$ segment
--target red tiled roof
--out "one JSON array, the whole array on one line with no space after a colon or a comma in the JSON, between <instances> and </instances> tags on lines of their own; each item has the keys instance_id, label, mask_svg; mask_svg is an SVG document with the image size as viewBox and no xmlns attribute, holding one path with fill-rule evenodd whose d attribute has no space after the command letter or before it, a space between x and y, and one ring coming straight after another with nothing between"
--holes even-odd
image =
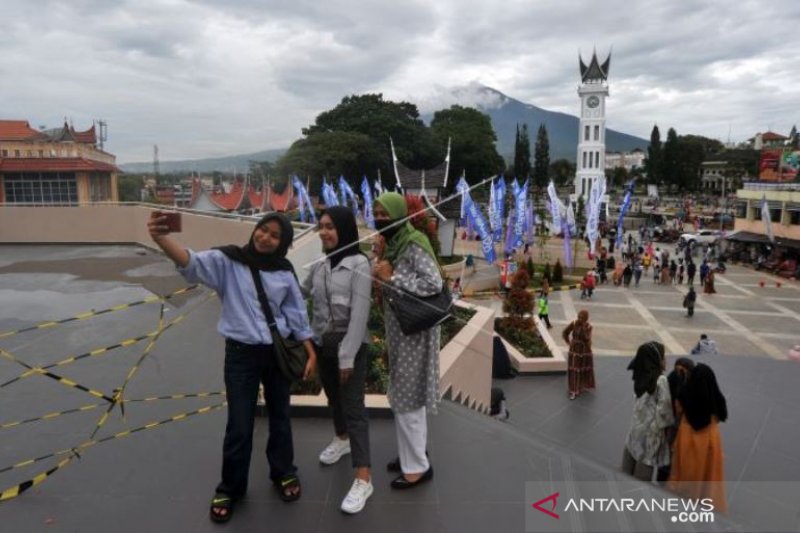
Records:
<instances>
[{"instance_id":1,"label":"red tiled roof","mask_svg":"<svg viewBox=\"0 0 800 533\"><path fill-rule=\"evenodd\" d=\"M39 132L30 127L29 122L22 120L0 120L0 140L23 140L42 136Z\"/></svg>"},{"instance_id":2,"label":"red tiled roof","mask_svg":"<svg viewBox=\"0 0 800 533\"><path fill-rule=\"evenodd\" d=\"M789 138L780 134L769 131L768 131L762 134L762 140L786 140Z\"/></svg>"},{"instance_id":3,"label":"red tiled roof","mask_svg":"<svg viewBox=\"0 0 800 533\"><path fill-rule=\"evenodd\" d=\"M89 171L112 172L121 172L115 165L83 158L5 158L0 161L0 172L28 172L32 171L47 172L54 172L59 171L70 172Z\"/></svg>"},{"instance_id":4,"label":"red tiled roof","mask_svg":"<svg viewBox=\"0 0 800 533\"><path fill-rule=\"evenodd\" d=\"M220 207L226 210L231 211L238 209L244 197L244 187L242 181L236 181L229 193L214 193L208 194L211 200Z\"/></svg>"}]
</instances>

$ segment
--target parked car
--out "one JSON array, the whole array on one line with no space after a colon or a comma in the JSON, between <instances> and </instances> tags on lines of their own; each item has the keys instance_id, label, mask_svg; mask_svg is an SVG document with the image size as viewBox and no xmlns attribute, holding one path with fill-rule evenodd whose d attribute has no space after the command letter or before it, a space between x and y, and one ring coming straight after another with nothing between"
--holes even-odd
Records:
<instances>
[{"instance_id":1,"label":"parked car","mask_svg":"<svg viewBox=\"0 0 800 533\"><path fill-rule=\"evenodd\" d=\"M720 231L705 229L694 234L692 233L685 233L680 236L680 242L688 245L701 244L714 244L721 236Z\"/></svg>"}]
</instances>

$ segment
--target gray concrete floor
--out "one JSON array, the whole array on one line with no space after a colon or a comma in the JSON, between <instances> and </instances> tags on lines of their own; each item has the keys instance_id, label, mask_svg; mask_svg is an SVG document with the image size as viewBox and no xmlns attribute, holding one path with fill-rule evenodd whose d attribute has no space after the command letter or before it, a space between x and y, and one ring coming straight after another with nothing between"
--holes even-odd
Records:
<instances>
[{"instance_id":1,"label":"gray concrete floor","mask_svg":"<svg viewBox=\"0 0 800 533\"><path fill-rule=\"evenodd\" d=\"M294 420L296 459L304 485L304 498L289 506L279 501L268 482L263 449L267 428L266 420L258 420L249 493L228 528L235 530L358 531L797 531L797 522L774 522L774 516L796 513L800 470L795 451L800 435L797 412L800 364L775 357L763 348L766 342L782 351L798 328L771 327L773 319L794 320L796 289L761 289L751 273L735 271L718 284L721 293L708 298L707 324L654 327L651 319L630 313L632 298L665 323L679 304L679 289L670 287L603 290L589 303L597 333L616 324L617 329L597 338L597 391L570 402L566 396L564 376L521 377L497 383L508 395L512 418L505 424L446 401L430 423L430 452L436 473L433 482L408 492L391 491L384 464L396 454L393 422L382 418L371 423L375 492L364 512L354 517L342 515L338 507L350 484L351 472L346 460L330 468L319 465L316 455L332 436L331 422L318 417ZM671 336L684 349L700 329L708 327L724 347L723 354L709 360L729 401L730 420L722 426L731 513L709 526L675 524L659 514L598 517L573 513L556 522L532 509L531 504L556 490L582 492L582 482L602 482L612 494L630 481L617 470L632 405L631 379L625 368L639 338ZM36 487L0 505L0 522L4 531L217 531L207 518L207 506L218 478L225 411L216 410L83 448L80 455ZM127 247L4 247L0 248L0 333L141 299L155 292L164 294L182 285L169 264L158 254ZM164 333L128 384L125 395L128 400L185 393L222 391L222 341L215 330L219 302L199 291L168 303L166 319L186 314L185 320ZM95 409L0 429L0 468L86 443L106 406L102 400L38 374L0 388L0 425L99 403ZM146 305L0 339L0 347L30 365L51 363L154 330L158 321L158 304ZM146 341L51 369L54 373L109 395L121 385L147 345ZM124 419L117 408L97 435L102 438L221 402L220 396L127 403ZM0 492L57 464L55 457L0 473ZM0 357L0 384L25 372L24 367ZM571 311L566 295L555 320L565 321ZM763 314L746 315L750 303ZM749 333L739 334L736 324L746 325ZM314 257L314 249L308 248L302 260Z\"/></svg>"}]
</instances>

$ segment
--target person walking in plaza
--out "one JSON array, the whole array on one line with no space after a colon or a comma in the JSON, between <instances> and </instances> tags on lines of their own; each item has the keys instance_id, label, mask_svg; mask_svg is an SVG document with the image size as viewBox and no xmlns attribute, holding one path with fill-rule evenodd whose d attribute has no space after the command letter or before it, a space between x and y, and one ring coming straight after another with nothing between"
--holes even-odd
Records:
<instances>
[{"instance_id":1,"label":"person walking in plaza","mask_svg":"<svg viewBox=\"0 0 800 533\"><path fill-rule=\"evenodd\" d=\"M670 264L665 260L662 264L660 275L660 284L667 285L671 284L670 269Z\"/></svg>"},{"instance_id":2,"label":"person walking in plaza","mask_svg":"<svg viewBox=\"0 0 800 533\"><path fill-rule=\"evenodd\" d=\"M389 385L387 396L394 415L399 456L386 466L391 471L401 473L390 483L393 489L405 489L414 487L433 478L433 469L427 456L427 413L435 414L439 397L439 365L440 329L438 325L414 334L404 334L388 300L383 297L383 310L389 358ZM390 192L380 195L375 201L373 212L376 228L386 243L383 255L373 267L373 274L380 284L382 292L403 290L421 297L432 296L442 290L443 280L435 254L427 236L415 229L407 219L408 209L405 198L398 193Z\"/></svg>"},{"instance_id":3,"label":"person walking in plaza","mask_svg":"<svg viewBox=\"0 0 800 533\"><path fill-rule=\"evenodd\" d=\"M670 464L670 452L665 432L674 422L668 379L664 374L665 364L664 345L655 341L650 341L639 346L636 355L627 367L632 373L635 396L631 427L627 436L623 453L622 471L643 481L652 481L655 470Z\"/></svg>"},{"instance_id":4,"label":"person walking in plaza","mask_svg":"<svg viewBox=\"0 0 800 533\"><path fill-rule=\"evenodd\" d=\"M538 299L537 298L538 315L539 319L545 323L548 329L553 328L549 320L549 304L548 297L546 292L542 291Z\"/></svg>"},{"instance_id":5,"label":"person walking in plaza","mask_svg":"<svg viewBox=\"0 0 800 533\"><path fill-rule=\"evenodd\" d=\"M642 262L640 261L636 261L634 267L634 277L635 287L638 287L642 276L643 270Z\"/></svg>"},{"instance_id":6,"label":"person walking in plaza","mask_svg":"<svg viewBox=\"0 0 800 533\"><path fill-rule=\"evenodd\" d=\"M569 399L573 400L585 390L592 390L596 387L593 366L593 357L591 345L592 327L589 321L589 314L587 310L581 310L578 314L577 319L572 321L562 332L562 337L569 348L568 353L568 391Z\"/></svg>"},{"instance_id":7,"label":"person walking in plaza","mask_svg":"<svg viewBox=\"0 0 800 533\"><path fill-rule=\"evenodd\" d=\"M704 259L700 266L699 271L699 283L701 287L705 287L705 281L710 271L710 267L707 261Z\"/></svg>"},{"instance_id":8,"label":"person walking in plaza","mask_svg":"<svg viewBox=\"0 0 800 533\"><path fill-rule=\"evenodd\" d=\"M675 260L674 259L670 261L669 270L669 283L671 284L675 284L677 277L677 264Z\"/></svg>"},{"instance_id":9,"label":"person walking in plaza","mask_svg":"<svg viewBox=\"0 0 800 533\"><path fill-rule=\"evenodd\" d=\"M681 418L674 444L674 455L667 487L684 498L699 499L709 498L713 501L714 511L726 512L727 508L724 483L724 456L719 424L728 420L727 400L720 389L715 375L711 367L699 362L691 372L677 400L677 411Z\"/></svg>"},{"instance_id":10,"label":"person walking in plaza","mask_svg":"<svg viewBox=\"0 0 800 533\"><path fill-rule=\"evenodd\" d=\"M231 520L236 502L245 495L247 488L259 383L263 385L269 421L269 435L266 450L271 479L283 501L296 501L302 494L295 464L290 415L290 382L279 370L273 346L274 340L257 292L255 276L269 289L268 303L277 328L281 335L303 341L309 358L302 377L307 380L316 369L316 355L305 304L291 264L285 257L293 239L293 227L286 217L277 213L267 214L257 222L246 246L230 245L198 252L184 248L169 236L170 231L165 213L153 210L148 221L148 230L152 239L177 266L182 276L191 283L199 282L215 290L220 297L222 313L216 329L225 337L224 377L228 410L228 415L223 446L222 477L209 508L209 518L216 523Z\"/></svg>"},{"instance_id":11,"label":"person walking in plaza","mask_svg":"<svg viewBox=\"0 0 800 533\"><path fill-rule=\"evenodd\" d=\"M629 288L633 275L633 270L630 263L625 266L623 273L623 283L625 288Z\"/></svg>"},{"instance_id":12,"label":"person walking in plaza","mask_svg":"<svg viewBox=\"0 0 800 533\"><path fill-rule=\"evenodd\" d=\"M683 303L683 307L687 309L687 316L692 317L694 313L695 303L696 303L697 295L693 287L690 286L688 291L684 298Z\"/></svg>"},{"instance_id":13,"label":"person walking in plaza","mask_svg":"<svg viewBox=\"0 0 800 533\"><path fill-rule=\"evenodd\" d=\"M704 283L703 285L705 294L715 294L716 292L714 284L715 280L715 276L714 271L709 269L708 273L705 277Z\"/></svg>"},{"instance_id":14,"label":"person walking in plaza","mask_svg":"<svg viewBox=\"0 0 800 533\"><path fill-rule=\"evenodd\" d=\"M687 266L687 282L690 287L694 284L694 278L696 274L696 264L689 258Z\"/></svg>"},{"instance_id":15,"label":"person walking in plaza","mask_svg":"<svg viewBox=\"0 0 800 533\"><path fill-rule=\"evenodd\" d=\"M683 284L685 272L685 268L683 259L679 259L678 271L677 282L680 286L681 285Z\"/></svg>"},{"instance_id":16,"label":"person walking in plaza","mask_svg":"<svg viewBox=\"0 0 800 533\"><path fill-rule=\"evenodd\" d=\"M371 303L371 268L368 258L360 251L358 231L355 218L351 209L342 205L327 208L319 220L319 235L326 258L314 264L302 287L304 295L309 296L312 302L312 328L319 358L319 374L332 415L334 430L333 439L319 455L319 462L325 465L333 465L349 453L356 478L341 505L341 511L351 514L361 511L372 494L369 426L364 394L367 372L369 335L367 327Z\"/></svg>"}]
</instances>

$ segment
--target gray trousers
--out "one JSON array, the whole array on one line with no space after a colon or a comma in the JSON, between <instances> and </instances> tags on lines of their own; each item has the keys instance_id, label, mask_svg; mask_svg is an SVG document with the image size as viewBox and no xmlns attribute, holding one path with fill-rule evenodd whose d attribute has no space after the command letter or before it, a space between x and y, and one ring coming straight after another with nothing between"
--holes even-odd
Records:
<instances>
[{"instance_id":1,"label":"gray trousers","mask_svg":"<svg viewBox=\"0 0 800 533\"><path fill-rule=\"evenodd\" d=\"M370 456L369 430L368 416L364 401L365 383L367 372L367 344L362 344L355 358L353 372L346 384L341 384L339 376L338 342L335 346L323 346L318 351L318 359L319 375L332 412L335 431L337 435L348 435L350 439L352 467L371 467Z\"/></svg>"}]
</instances>

